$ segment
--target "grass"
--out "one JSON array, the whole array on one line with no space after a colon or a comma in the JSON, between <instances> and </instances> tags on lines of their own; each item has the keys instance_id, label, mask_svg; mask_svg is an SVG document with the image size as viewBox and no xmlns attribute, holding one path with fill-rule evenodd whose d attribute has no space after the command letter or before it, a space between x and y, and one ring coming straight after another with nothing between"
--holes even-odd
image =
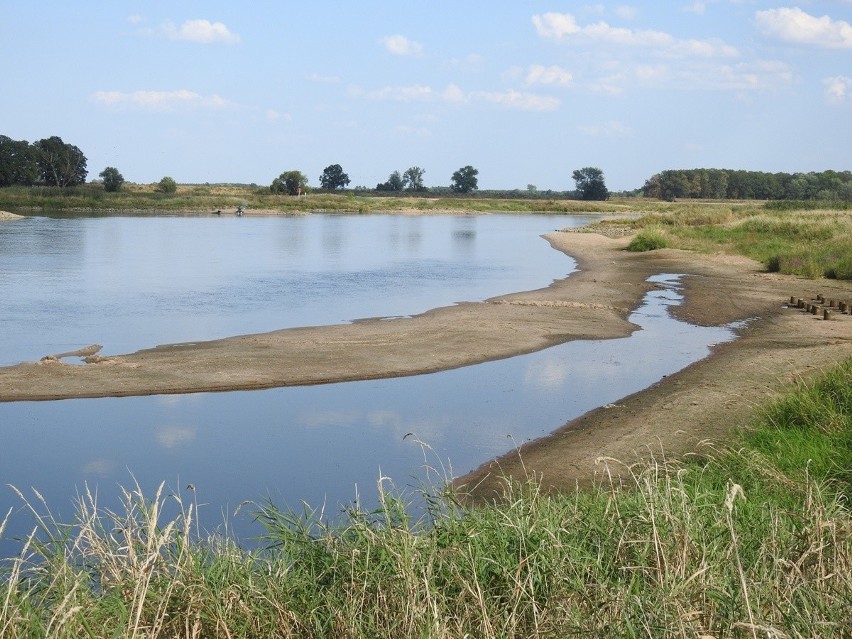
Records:
<instances>
[{"instance_id":1,"label":"grass","mask_svg":"<svg viewBox=\"0 0 852 639\"><path fill-rule=\"evenodd\" d=\"M663 246L713 253L720 252L742 254L761 262L771 271L814 278L852 279L852 208L843 202L823 203L818 208L814 203L754 202L735 203L727 202L680 202L656 207L646 204L641 216L632 219L604 221L591 226L589 230L612 225L628 225L637 231L632 250L649 250Z\"/></svg>"},{"instance_id":2,"label":"grass","mask_svg":"<svg viewBox=\"0 0 852 639\"><path fill-rule=\"evenodd\" d=\"M268 187L253 185L179 185L175 194L158 193L155 185L125 184L119 192L107 193L99 184L87 184L63 189L51 187L7 187L0 190L0 208L17 212L45 211L85 212L94 214L137 213L206 213L217 210L227 211L240 205L287 214L322 212L368 213L401 210L430 211L548 213L605 212L624 212L630 208L622 202L586 202L577 200L512 197L491 197L487 194L473 194L467 197L429 194L378 196L374 194L312 192L307 198L272 193Z\"/></svg>"},{"instance_id":3,"label":"grass","mask_svg":"<svg viewBox=\"0 0 852 639\"><path fill-rule=\"evenodd\" d=\"M343 523L332 525L315 513L286 512L269 503L256 506L258 519L265 525L264 551L244 551L226 538L202 539L194 523L194 507L160 490L149 499L137 488L124 492L124 507L118 512L99 510L95 495L82 496L74 523L55 522L39 498L27 502L39 529L22 543L21 554L4 564L0 588L0 637L35 637L549 637L849 637L852 630L848 609L852 596L852 519L848 505L852 486L852 364L852 359L762 410L758 422L744 429L734 445L680 462L662 459L627 469L626 481L603 481L593 489L560 495L545 494L534 476L521 483L506 482L503 498L491 507L470 507L450 492L428 491L428 512L413 520L403 497L383 480L382 505L375 512L350 511ZM172 500L177 500L177 517L163 517Z\"/></svg>"}]
</instances>

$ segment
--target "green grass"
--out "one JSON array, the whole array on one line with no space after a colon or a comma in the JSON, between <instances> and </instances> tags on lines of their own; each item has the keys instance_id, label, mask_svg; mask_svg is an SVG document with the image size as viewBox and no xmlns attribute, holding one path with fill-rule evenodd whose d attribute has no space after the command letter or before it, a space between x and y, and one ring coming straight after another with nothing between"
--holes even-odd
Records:
<instances>
[{"instance_id":1,"label":"green grass","mask_svg":"<svg viewBox=\"0 0 852 639\"><path fill-rule=\"evenodd\" d=\"M99 509L90 494L81 499L77 519L68 525L54 521L38 498L28 502L37 519L40 533L23 542L20 556L0 568L0 637L33 637L595 637L849 637L852 629L847 607L852 597L852 519L848 505L852 484L852 364L851 360L764 408L733 444L681 462L661 459L629 468L626 482L601 483L592 489L561 495L545 494L535 477L520 483L506 482L503 498L489 507L470 507L449 492L428 492L429 514L415 521L407 513L404 496L386 483L381 507L373 512L351 511L344 523L332 525L315 513L286 512L269 503L255 506L266 531L266 550L248 553L226 538L202 539L194 523L194 505L178 502L179 516L165 519L163 509L174 497L160 491L148 499L138 488L124 493L124 508L115 513Z\"/></svg>"},{"instance_id":2,"label":"green grass","mask_svg":"<svg viewBox=\"0 0 852 639\"><path fill-rule=\"evenodd\" d=\"M660 249L668 246L668 243L663 234L652 229L644 229L633 237L627 247L627 250L635 252L642 252Z\"/></svg>"}]
</instances>

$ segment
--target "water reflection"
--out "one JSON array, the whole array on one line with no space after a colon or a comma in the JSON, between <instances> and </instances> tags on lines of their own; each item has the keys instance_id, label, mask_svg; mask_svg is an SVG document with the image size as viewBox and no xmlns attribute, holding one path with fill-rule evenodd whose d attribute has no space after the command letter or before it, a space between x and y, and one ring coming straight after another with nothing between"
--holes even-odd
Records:
<instances>
[{"instance_id":1,"label":"water reflection","mask_svg":"<svg viewBox=\"0 0 852 639\"><path fill-rule=\"evenodd\" d=\"M398 486L416 486L427 478L425 465L450 474L461 474L525 441L543 436L577 415L640 390L709 353L709 345L733 338L730 329L697 327L670 318L666 308L680 300L672 277L659 279L666 287L648 294L642 307L629 318L642 328L625 339L573 342L532 354L434 374L403 378L253 392L0 404L0 483L37 487L58 514L70 517L69 486L97 485L103 506L115 506L116 484L129 484L133 478L149 493L164 479L176 491L191 482L202 507L203 524L214 528L245 499L262 499L267 495L280 504L298 508L302 501L334 513L342 503L350 503L357 493L367 507L375 498L374 485L380 475L391 476ZM260 533L246 510L229 518L232 530L245 539ZM11 492L1 491L0 513L17 503ZM16 514L12 527L19 533L27 528L24 513Z\"/></svg>"},{"instance_id":2,"label":"water reflection","mask_svg":"<svg viewBox=\"0 0 852 639\"><path fill-rule=\"evenodd\" d=\"M540 235L556 228L586 223L589 218L560 216L362 216L316 215L284 218L46 218L30 218L0 225L0 279L3 304L0 314L0 366L39 358L46 354L72 351L96 342L104 346L103 354L125 353L159 344L203 340L288 327L346 322L360 318L411 315L436 307L545 286L573 271L573 260L549 248Z\"/></svg>"}]
</instances>

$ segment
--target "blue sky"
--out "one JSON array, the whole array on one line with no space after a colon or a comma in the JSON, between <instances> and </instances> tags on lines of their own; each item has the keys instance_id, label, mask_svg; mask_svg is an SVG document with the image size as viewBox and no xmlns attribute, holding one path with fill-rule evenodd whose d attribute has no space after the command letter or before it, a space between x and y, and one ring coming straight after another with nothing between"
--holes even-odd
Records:
<instances>
[{"instance_id":1,"label":"blue sky","mask_svg":"<svg viewBox=\"0 0 852 639\"><path fill-rule=\"evenodd\" d=\"M325 166L340 163L355 185L374 187L393 171L422 166L426 185L449 185L453 171L469 163L479 170L479 188L573 189L572 170L600 166L611 190L639 188L649 176L664 169L705 167L790 172L852 169L852 0L776 2L758 0L646 1L618 3L469 0L417 2L396 1L236 2L232 0L31 2L0 0L0 54L5 63L0 104L0 134L30 142L56 134L85 152L91 180L106 166L115 166L130 182L155 182L167 174L180 182L238 182L268 184L284 170L299 169L316 185Z\"/></svg>"}]
</instances>

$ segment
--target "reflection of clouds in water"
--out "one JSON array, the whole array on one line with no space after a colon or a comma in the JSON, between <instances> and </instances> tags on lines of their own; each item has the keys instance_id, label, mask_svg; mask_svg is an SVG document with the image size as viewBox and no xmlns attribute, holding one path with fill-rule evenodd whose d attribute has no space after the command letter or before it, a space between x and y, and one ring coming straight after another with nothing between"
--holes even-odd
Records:
<instances>
[{"instance_id":1,"label":"reflection of clouds in water","mask_svg":"<svg viewBox=\"0 0 852 639\"><path fill-rule=\"evenodd\" d=\"M443 415L435 415L433 419L419 417L411 419L393 408L368 411L354 410L335 410L303 412L295 420L301 426L317 428L331 428L368 427L381 433L392 441L400 441L409 433L414 433L417 439L430 444L444 440L449 420Z\"/></svg>"},{"instance_id":2,"label":"reflection of clouds in water","mask_svg":"<svg viewBox=\"0 0 852 639\"><path fill-rule=\"evenodd\" d=\"M525 387L533 387L537 389L548 390L555 390L561 388L569 374L571 365L566 359L548 358L540 360L533 360L525 370L523 379Z\"/></svg>"},{"instance_id":3,"label":"reflection of clouds in water","mask_svg":"<svg viewBox=\"0 0 852 639\"><path fill-rule=\"evenodd\" d=\"M194 427L178 426L162 426L157 428L155 435L157 442L162 446L168 449L184 446L193 442L196 438L196 430Z\"/></svg>"},{"instance_id":4,"label":"reflection of clouds in water","mask_svg":"<svg viewBox=\"0 0 852 639\"><path fill-rule=\"evenodd\" d=\"M192 394L179 394L157 395L155 401L159 404L166 407L173 407L181 405L195 404L199 404L203 403L203 399L202 394L194 393Z\"/></svg>"},{"instance_id":5,"label":"reflection of clouds in water","mask_svg":"<svg viewBox=\"0 0 852 639\"><path fill-rule=\"evenodd\" d=\"M85 463L81 468L81 473L88 475L96 475L102 477L107 477L113 472L116 466L116 461L101 458L97 458Z\"/></svg>"}]
</instances>

